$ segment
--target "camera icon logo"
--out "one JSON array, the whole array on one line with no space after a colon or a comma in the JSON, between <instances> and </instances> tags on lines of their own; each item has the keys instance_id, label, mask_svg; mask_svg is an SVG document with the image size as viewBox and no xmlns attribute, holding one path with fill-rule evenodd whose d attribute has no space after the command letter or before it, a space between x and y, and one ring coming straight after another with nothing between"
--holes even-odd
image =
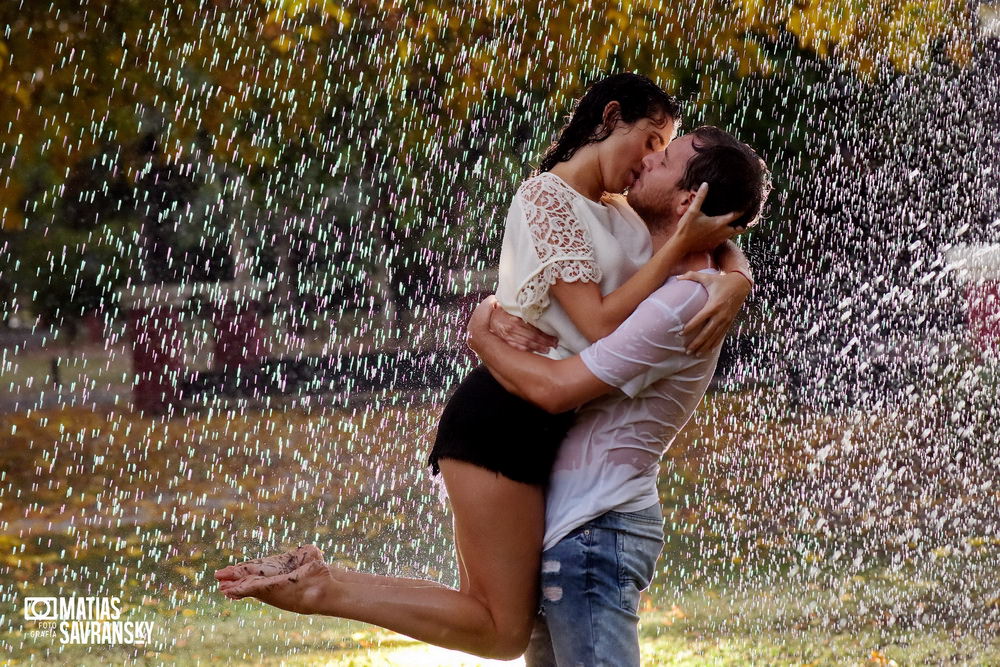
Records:
<instances>
[{"instance_id":1,"label":"camera icon logo","mask_svg":"<svg viewBox=\"0 0 1000 667\"><path fill-rule=\"evenodd\" d=\"M43 621L58 620L58 606L56 597L26 597L24 603L24 614L25 620L38 620Z\"/></svg>"}]
</instances>

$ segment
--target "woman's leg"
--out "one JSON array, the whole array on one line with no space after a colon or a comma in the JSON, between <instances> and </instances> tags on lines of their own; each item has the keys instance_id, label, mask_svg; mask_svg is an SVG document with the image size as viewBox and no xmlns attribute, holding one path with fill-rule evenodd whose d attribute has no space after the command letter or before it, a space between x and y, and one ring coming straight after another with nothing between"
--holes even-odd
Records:
<instances>
[{"instance_id":1,"label":"woman's leg","mask_svg":"<svg viewBox=\"0 0 1000 667\"><path fill-rule=\"evenodd\" d=\"M540 550L543 533L544 498L540 488L516 482L475 465L447 458L440 462L453 511L459 562L466 566L460 591L427 583L420 585L414 580L353 573L345 577L314 560L290 573L272 577L248 576L239 580L222 582L224 592L234 597L254 596L270 604L302 613L317 613L369 622L426 642L487 657L513 658L523 653L533 625L537 603Z\"/></svg>"},{"instance_id":2,"label":"woman's leg","mask_svg":"<svg viewBox=\"0 0 1000 667\"><path fill-rule=\"evenodd\" d=\"M331 573L334 578L344 581L352 581L378 585L420 587L425 588L429 586L435 587L448 588L442 584L433 581L422 579L373 575L346 569L334 567ZM459 569L460 579L460 590L465 591L469 589L469 578L457 537L455 543L456 551L456 561ZM453 534L457 535L457 530L453 522Z\"/></svg>"},{"instance_id":3,"label":"woman's leg","mask_svg":"<svg viewBox=\"0 0 1000 667\"><path fill-rule=\"evenodd\" d=\"M439 463L453 508L457 557L462 569L462 592L479 598L491 612L495 640L499 656L516 657L523 653L529 641L538 608L541 549L544 532L544 493L540 487L513 481L503 476L468 463L452 459L444 459Z\"/></svg>"},{"instance_id":4,"label":"woman's leg","mask_svg":"<svg viewBox=\"0 0 1000 667\"><path fill-rule=\"evenodd\" d=\"M310 561L323 562L334 579L341 581L399 587L416 587L420 588L435 587L454 590L437 582L425 579L389 576L370 574L347 569L336 565L325 563L323 553L316 545L308 544L282 553L246 561L219 569L215 573L215 577L220 583L225 581L228 586L247 577L273 577L277 575L289 574ZM469 590L469 579L463 558L456 542L456 558L460 575L460 590Z\"/></svg>"}]
</instances>

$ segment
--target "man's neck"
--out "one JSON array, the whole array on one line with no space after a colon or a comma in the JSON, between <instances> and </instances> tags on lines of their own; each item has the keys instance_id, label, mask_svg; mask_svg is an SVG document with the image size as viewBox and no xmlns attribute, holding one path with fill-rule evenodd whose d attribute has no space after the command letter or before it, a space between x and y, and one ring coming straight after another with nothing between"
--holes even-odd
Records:
<instances>
[{"instance_id":1,"label":"man's neck","mask_svg":"<svg viewBox=\"0 0 1000 667\"><path fill-rule=\"evenodd\" d=\"M695 271L707 268L716 268L711 253L704 252L702 253L694 253L687 255L678 262L673 273L678 275L688 271ZM650 232L652 251L654 255L672 237L676 229L677 221L663 221L662 224L656 225L654 230Z\"/></svg>"},{"instance_id":2,"label":"man's neck","mask_svg":"<svg viewBox=\"0 0 1000 667\"><path fill-rule=\"evenodd\" d=\"M676 230L679 220L672 220L662 219L656 220L650 219L646 221L650 232L653 253L657 252L673 235Z\"/></svg>"}]
</instances>

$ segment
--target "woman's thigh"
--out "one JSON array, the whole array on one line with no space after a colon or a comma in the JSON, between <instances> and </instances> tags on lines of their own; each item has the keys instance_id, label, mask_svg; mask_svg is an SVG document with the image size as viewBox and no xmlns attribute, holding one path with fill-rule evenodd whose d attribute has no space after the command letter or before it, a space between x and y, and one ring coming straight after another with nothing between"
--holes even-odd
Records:
<instances>
[{"instance_id":1,"label":"woman's thigh","mask_svg":"<svg viewBox=\"0 0 1000 667\"><path fill-rule=\"evenodd\" d=\"M514 645L527 643L538 606L538 584L541 547L544 531L544 496L541 487L513 481L503 476L467 462L446 458L439 461L454 515L456 544L464 566L463 591L477 598L489 608L499 640Z\"/></svg>"}]
</instances>

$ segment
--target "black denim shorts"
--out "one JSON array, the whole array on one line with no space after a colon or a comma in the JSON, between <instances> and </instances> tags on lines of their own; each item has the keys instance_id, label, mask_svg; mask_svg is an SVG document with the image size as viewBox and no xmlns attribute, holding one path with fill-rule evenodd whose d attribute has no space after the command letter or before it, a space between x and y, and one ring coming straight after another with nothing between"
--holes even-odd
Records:
<instances>
[{"instance_id":1,"label":"black denim shorts","mask_svg":"<svg viewBox=\"0 0 1000 667\"><path fill-rule=\"evenodd\" d=\"M439 423L436 439L428 460L435 475L440 472L438 461L442 458L451 458L474 464L519 482L546 487L559 446L573 422L575 410L554 415L508 392L492 375L485 366L479 366L464 379L446 404Z\"/></svg>"}]
</instances>

